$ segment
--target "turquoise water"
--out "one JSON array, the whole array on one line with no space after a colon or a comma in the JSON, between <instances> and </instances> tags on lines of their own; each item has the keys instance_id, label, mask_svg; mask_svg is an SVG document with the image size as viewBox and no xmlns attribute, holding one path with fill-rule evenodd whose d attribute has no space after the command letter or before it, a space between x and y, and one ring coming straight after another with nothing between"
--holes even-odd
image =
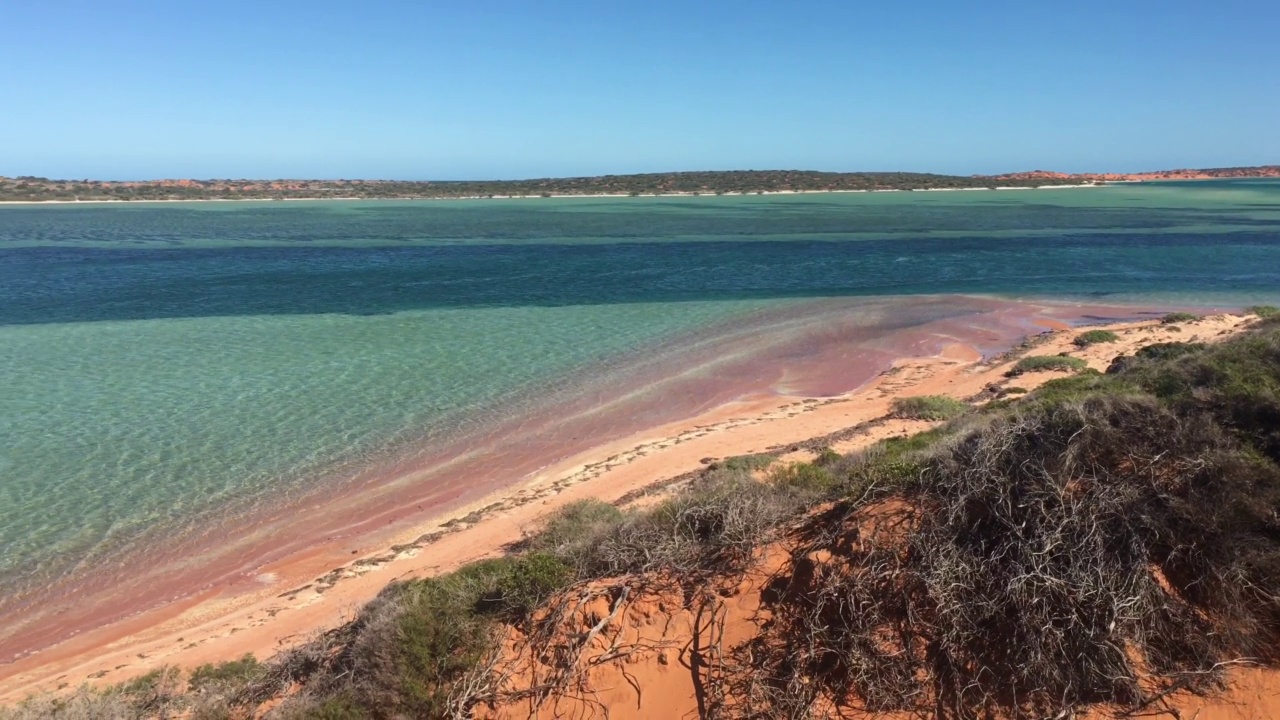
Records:
<instances>
[{"instance_id":1,"label":"turquoise water","mask_svg":"<svg viewBox=\"0 0 1280 720\"><path fill-rule=\"evenodd\" d=\"M900 298L945 293L1084 300L1111 303L1239 304L1280 301L1280 182L1226 181L1037 191L481 201L235 203L0 207L0 598L74 576L141 541L293 496L311 496L366 465L519 413L525 397L587 368L783 308L796 313L820 298Z\"/></svg>"}]
</instances>

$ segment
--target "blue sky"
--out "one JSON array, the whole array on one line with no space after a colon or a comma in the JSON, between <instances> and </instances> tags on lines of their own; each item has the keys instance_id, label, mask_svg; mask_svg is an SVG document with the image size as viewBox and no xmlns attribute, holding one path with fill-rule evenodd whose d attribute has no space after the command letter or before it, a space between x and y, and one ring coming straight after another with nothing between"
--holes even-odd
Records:
<instances>
[{"instance_id":1,"label":"blue sky","mask_svg":"<svg viewBox=\"0 0 1280 720\"><path fill-rule=\"evenodd\" d=\"M974 173L1029 169L1126 170L1275 163L1280 160L1280 7L1274 0L955 1L863 2L848 0L699 2L315 1L120 2L42 0L0 3L0 43L5 59L0 87L0 174L135 179L165 177L351 177L425 179L506 178L701 169L899 170Z\"/></svg>"}]
</instances>

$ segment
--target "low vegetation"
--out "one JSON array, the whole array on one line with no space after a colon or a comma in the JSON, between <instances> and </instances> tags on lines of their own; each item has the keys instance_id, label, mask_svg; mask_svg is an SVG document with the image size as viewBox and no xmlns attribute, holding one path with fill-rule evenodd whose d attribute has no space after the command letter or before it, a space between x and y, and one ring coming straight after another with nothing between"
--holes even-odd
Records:
<instances>
[{"instance_id":1,"label":"low vegetation","mask_svg":"<svg viewBox=\"0 0 1280 720\"><path fill-rule=\"evenodd\" d=\"M1167 314L1161 318L1161 323L1165 325L1173 325L1182 323L1193 322L1199 320L1201 316L1188 312L1173 312Z\"/></svg>"},{"instance_id":2,"label":"low vegetation","mask_svg":"<svg viewBox=\"0 0 1280 720\"><path fill-rule=\"evenodd\" d=\"M766 482L755 481L751 473L772 463L772 456L751 456L755 459L710 468L691 486L644 512L623 512L600 501L586 500L565 506L521 542L510 557L476 563L439 578L393 584L360 613L358 620L277 657L271 672L245 687L240 700L257 702L277 695L299 682L305 690L289 698L277 714L287 718L465 717L474 704L493 697L495 688L488 674L503 626L510 624L536 634L545 625L533 611L556 591L582 581L628 574L660 574L688 581L745 567L758 545L776 535L777 528L835 490L835 476L817 465L795 464L773 470Z\"/></svg>"},{"instance_id":3,"label":"low vegetation","mask_svg":"<svg viewBox=\"0 0 1280 720\"><path fill-rule=\"evenodd\" d=\"M1087 362L1082 359L1063 355L1055 355L1053 356L1030 356L1020 359L1005 375L1009 377L1014 377L1028 373L1037 372L1060 371L1076 371L1088 368Z\"/></svg>"},{"instance_id":4,"label":"low vegetation","mask_svg":"<svg viewBox=\"0 0 1280 720\"><path fill-rule=\"evenodd\" d=\"M139 200L369 198L545 197L564 194L609 194L633 196L672 193L720 195L791 191L956 189L967 188L1035 187L1108 182L1108 176L1090 174L1072 175L1042 172L1013 173L987 176L964 176L899 172L855 172L845 173L789 170L703 171L517 180L442 181L323 180L256 180L238 179L131 181L69 180L28 176L0 177L0 201L65 200ZM1202 169L1191 171L1208 177L1276 177L1280 172L1276 166Z\"/></svg>"},{"instance_id":5,"label":"low vegetation","mask_svg":"<svg viewBox=\"0 0 1280 720\"><path fill-rule=\"evenodd\" d=\"M1113 343L1119 341L1119 336L1112 331L1096 329L1084 332L1074 338L1073 344L1081 348L1103 343Z\"/></svg>"},{"instance_id":6,"label":"low vegetation","mask_svg":"<svg viewBox=\"0 0 1280 720\"><path fill-rule=\"evenodd\" d=\"M1246 312L1265 320L1280 317L1280 308L1268 305L1257 305L1246 308Z\"/></svg>"},{"instance_id":7,"label":"low vegetation","mask_svg":"<svg viewBox=\"0 0 1280 720\"><path fill-rule=\"evenodd\" d=\"M592 500L564 506L504 557L472 564L446 576L393 584L347 624L262 664L251 658L196 669L185 684L168 668L112 689L32 700L0 718L130 717L185 708L195 717L240 717L263 701L296 689L271 715L284 718L467 717L476 706L503 698L494 668L504 633L513 626L525 637L552 637L564 592L587 581L623 576L673 583L688 591L747 568L763 544L785 538L793 560L775 575L765 599L771 619L712 676L707 712L732 717L807 717L815 708L896 711L952 719L1066 717L1096 705L1130 716L1159 714L1172 693L1213 694L1233 665L1280 663L1280 328L1264 327L1222 344L1164 343L1116 360L1106 373L1088 372L1051 380L1036 390L972 409L945 404L951 420L923 434L886 440L852 456L823 451L813 463L787 464L754 456L713 464L689 485L646 511L626 511ZM1083 368L1080 359L1035 357L1024 371ZM931 412L937 399L915 398L917 407Z\"/></svg>"},{"instance_id":8,"label":"low vegetation","mask_svg":"<svg viewBox=\"0 0 1280 720\"><path fill-rule=\"evenodd\" d=\"M197 667L191 672L188 682L189 690L195 692L206 692L215 691L227 687L235 687L256 679L265 669L253 654L247 654L238 659L218 664L205 664Z\"/></svg>"},{"instance_id":9,"label":"low vegetation","mask_svg":"<svg viewBox=\"0 0 1280 720\"><path fill-rule=\"evenodd\" d=\"M891 408L891 416L901 419L936 421L953 419L969 410L969 405L948 396L936 395L899 398L893 402Z\"/></svg>"},{"instance_id":10,"label":"low vegetation","mask_svg":"<svg viewBox=\"0 0 1280 720\"><path fill-rule=\"evenodd\" d=\"M1217 346L1170 344L1146 349L1107 372L1054 380L1011 406L948 426L885 472L883 458L867 464L873 480L898 502L897 532L868 533L869 523L858 525L861 540L853 546L837 527L796 552L826 549L832 560L805 570L773 610L774 625L750 650L761 661L747 675L754 710L797 718L818 702L959 718L1066 716L1085 706L1103 702L1127 713L1157 714L1171 692L1210 693L1220 688L1224 670L1238 663L1276 663L1280 636L1280 332L1268 330ZM846 506L853 517L876 503Z\"/></svg>"},{"instance_id":11,"label":"low vegetation","mask_svg":"<svg viewBox=\"0 0 1280 720\"><path fill-rule=\"evenodd\" d=\"M173 180L138 182L59 180L35 177L0 178L0 200L140 200L348 198L421 198L550 197L554 195L610 194L632 196L678 193L697 195L750 194L786 191L906 190L1052 186L1081 183L1081 178L1045 176L982 177L896 172L745 171L702 171L519 180L443 181L313 180Z\"/></svg>"},{"instance_id":12,"label":"low vegetation","mask_svg":"<svg viewBox=\"0 0 1280 720\"><path fill-rule=\"evenodd\" d=\"M731 471L742 471L749 472L766 469L776 460L776 456L767 454L755 454L753 455L747 455L731 457L727 459L723 462L723 467Z\"/></svg>"}]
</instances>

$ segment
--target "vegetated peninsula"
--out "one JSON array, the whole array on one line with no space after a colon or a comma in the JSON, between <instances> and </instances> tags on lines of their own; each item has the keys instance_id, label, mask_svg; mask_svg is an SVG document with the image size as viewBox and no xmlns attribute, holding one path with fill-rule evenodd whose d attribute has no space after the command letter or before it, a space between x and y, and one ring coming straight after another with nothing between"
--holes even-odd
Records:
<instances>
[{"instance_id":1,"label":"vegetated peninsula","mask_svg":"<svg viewBox=\"0 0 1280 720\"><path fill-rule=\"evenodd\" d=\"M174 179L145 181L59 180L36 177L0 178L0 202L208 200L359 199L443 199L620 195L711 195L804 192L992 189L1004 187L1022 188L1104 184L1110 182L1234 178L1280 177L1280 165L1250 167L1172 170L1137 173L1072 174L1044 171L968 176L898 172L827 172L790 170L678 172L562 178L463 181Z\"/></svg>"}]
</instances>

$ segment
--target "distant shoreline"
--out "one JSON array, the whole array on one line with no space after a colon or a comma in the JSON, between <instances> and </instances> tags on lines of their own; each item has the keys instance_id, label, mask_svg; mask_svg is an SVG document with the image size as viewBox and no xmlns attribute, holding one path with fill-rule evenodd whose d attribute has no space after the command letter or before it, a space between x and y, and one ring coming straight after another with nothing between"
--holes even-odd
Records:
<instances>
[{"instance_id":1,"label":"distant shoreline","mask_svg":"<svg viewBox=\"0 0 1280 720\"><path fill-rule=\"evenodd\" d=\"M267 203L291 202L342 201L382 202L389 201L413 201L527 200L616 198L635 199L662 197L737 197L791 195L905 193L972 192L1045 190L1099 188L1119 184L1135 184L1147 181L1111 181L1106 183L1093 183L1027 186L970 187L956 188L813 190L775 190L725 193L703 192L679 192L632 195L628 193L564 193L544 195L512 195L437 197L361 197L357 196L339 197L239 198L145 199L133 200L111 199L69 200L0 200L0 206L17 205L62 205L125 204L129 205L227 202L232 203L246 202ZM1213 178L1198 178L1184 181L1204 180Z\"/></svg>"},{"instance_id":2,"label":"distant shoreline","mask_svg":"<svg viewBox=\"0 0 1280 720\"><path fill-rule=\"evenodd\" d=\"M1280 178L1280 165L1246 167L1166 170L1136 173L1064 173L1041 170L991 175L954 175L912 172L826 172L803 170L754 170L698 171L505 180L445 180L311 179L188 179L176 178L139 181L53 179L29 176L0 177L0 204L123 202L144 202L338 200L514 199L572 197L670 197L878 192L1025 189L1092 187L1131 182Z\"/></svg>"}]
</instances>

